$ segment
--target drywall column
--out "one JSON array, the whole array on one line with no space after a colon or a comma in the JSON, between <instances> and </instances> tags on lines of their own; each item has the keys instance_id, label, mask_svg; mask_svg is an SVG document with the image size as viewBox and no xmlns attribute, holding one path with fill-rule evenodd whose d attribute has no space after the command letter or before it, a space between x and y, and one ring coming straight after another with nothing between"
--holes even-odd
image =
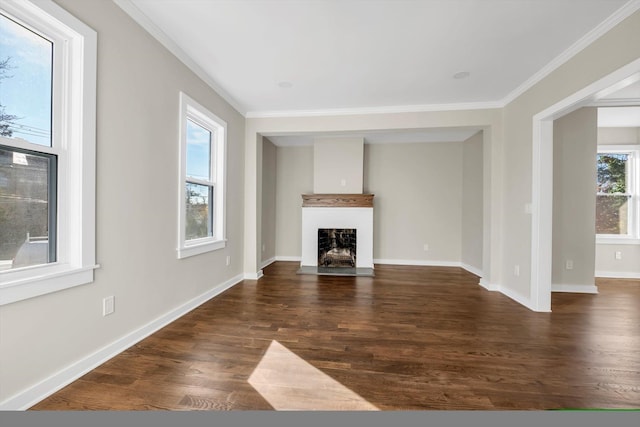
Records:
<instances>
[{"instance_id":1,"label":"drywall column","mask_svg":"<svg viewBox=\"0 0 640 427\"><path fill-rule=\"evenodd\" d=\"M363 194L363 174L364 138L316 138L314 142L314 193L319 194Z\"/></svg>"},{"instance_id":2,"label":"drywall column","mask_svg":"<svg viewBox=\"0 0 640 427\"><path fill-rule=\"evenodd\" d=\"M245 181L244 185L245 193L244 220L244 273L245 279L259 279L262 275L262 271L259 267L260 254L259 251L261 227L260 225L261 219L259 212L259 208L261 204L261 180L262 158L262 135L256 132L249 123L247 123L245 133Z\"/></svg>"},{"instance_id":3,"label":"drywall column","mask_svg":"<svg viewBox=\"0 0 640 427\"><path fill-rule=\"evenodd\" d=\"M263 138L262 184L261 229L262 229L260 251L261 266L275 258L276 222L276 189L277 157L276 146L266 138Z\"/></svg>"},{"instance_id":4,"label":"drywall column","mask_svg":"<svg viewBox=\"0 0 640 427\"><path fill-rule=\"evenodd\" d=\"M597 135L597 108L582 108L554 121L553 156L553 224L552 247L552 291L597 292L594 282L595 262L595 198Z\"/></svg>"},{"instance_id":5,"label":"drywall column","mask_svg":"<svg viewBox=\"0 0 640 427\"><path fill-rule=\"evenodd\" d=\"M482 276L483 260L483 202L484 198L483 191L483 132L478 132L462 143L462 198L461 221L461 261L464 268Z\"/></svg>"}]
</instances>

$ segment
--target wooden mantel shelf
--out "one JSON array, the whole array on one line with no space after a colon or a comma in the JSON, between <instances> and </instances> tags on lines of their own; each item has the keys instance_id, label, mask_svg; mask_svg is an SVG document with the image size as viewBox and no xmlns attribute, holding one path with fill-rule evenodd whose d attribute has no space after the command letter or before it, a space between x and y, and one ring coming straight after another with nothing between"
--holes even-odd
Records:
<instances>
[{"instance_id":1,"label":"wooden mantel shelf","mask_svg":"<svg viewBox=\"0 0 640 427\"><path fill-rule=\"evenodd\" d=\"M302 207L373 207L373 194L302 194L303 203Z\"/></svg>"}]
</instances>

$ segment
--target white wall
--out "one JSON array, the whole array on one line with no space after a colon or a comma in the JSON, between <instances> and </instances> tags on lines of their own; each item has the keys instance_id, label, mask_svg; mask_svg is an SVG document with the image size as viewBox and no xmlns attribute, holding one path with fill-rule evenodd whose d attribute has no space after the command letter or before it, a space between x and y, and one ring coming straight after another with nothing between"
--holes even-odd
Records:
<instances>
[{"instance_id":1,"label":"white wall","mask_svg":"<svg viewBox=\"0 0 640 427\"><path fill-rule=\"evenodd\" d=\"M276 186L277 158L276 147L268 138L263 138L262 197L262 209L261 230L262 236L261 240L262 244L260 249L262 253L261 261L265 262L274 258L276 253Z\"/></svg>"},{"instance_id":2,"label":"white wall","mask_svg":"<svg viewBox=\"0 0 640 427\"><path fill-rule=\"evenodd\" d=\"M363 190L363 138L345 138L315 138L314 143L314 194L361 194Z\"/></svg>"},{"instance_id":3,"label":"white wall","mask_svg":"<svg viewBox=\"0 0 640 427\"><path fill-rule=\"evenodd\" d=\"M559 119L554 122L553 155L553 184L552 289L577 290L581 289L594 291L595 251L595 199L597 132L597 108L590 107L577 110ZM567 268L566 261L572 262L572 269Z\"/></svg>"},{"instance_id":4,"label":"white wall","mask_svg":"<svg viewBox=\"0 0 640 427\"><path fill-rule=\"evenodd\" d=\"M623 245L617 244L596 244L595 262L596 277L613 277L640 278L640 244ZM640 144L640 127L634 127L632 128L598 128L598 145L631 145ZM623 259L616 259L615 252L620 252Z\"/></svg>"},{"instance_id":5,"label":"white wall","mask_svg":"<svg viewBox=\"0 0 640 427\"><path fill-rule=\"evenodd\" d=\"M483 269L483 196L483 133L479 132L462 143L462 195L461 218L461 261L464 266L479 275Z\"/></svg>"},{"instance_id":6,"label":"white wall","mask_svg":"<svg viewBox=\"0 0 640 427\"><path fill-rule=\"evenodd\" d=\"M203 294L230 280L236 280L242 272L243 228L243 212L244 118L140 27L111 1L86 1L58 0L60 5L98 32L97 143L97 261L102 267L96 270L94 283L18 302L0 307L0 403L17 396L40 397L29 393L30 388L53 375ZM178 199L178 134L179 91L184 91L228 123L227 194L227 249L178 260L176 256ZM115 296L115 314L102 317L102 299L111 295ZM231 266L225 266L226 255L231 256Z\"/></svg>"}]
</instances>

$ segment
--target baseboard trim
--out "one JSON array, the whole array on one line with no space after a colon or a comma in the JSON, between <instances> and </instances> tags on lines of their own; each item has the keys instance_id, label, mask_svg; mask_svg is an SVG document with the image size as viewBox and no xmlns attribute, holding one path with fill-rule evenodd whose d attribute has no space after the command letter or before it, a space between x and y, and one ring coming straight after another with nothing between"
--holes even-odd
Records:
<instances>
[{"instance_id":1,"label":"baseboard trim","mask_svg":"<svg viewBox=\"0 0 640 427\"><path fill-rule=\"evenodd\" d=\"M398 265L421 266L453 267L462 267L462 263L455 261L442 261L420 260L412 260L390 259L374 259L374 264Z\"/></svg>"},{"instance_id":2,"label":"baseboard trim","mask_svg":"<svg viewBox=\"0 0 640 427\"><path fill-rule=\"evenodd\" d=\"M462 263L461 262L460 267L473 274L479 277L483 277L483 273L481 269L475 267L465 263Z\"/></svg>"},{"instance_id":3,"label":"baseboard trim","mask_svg":"<svg viewBox=\"0 0 640 427\"><path fill-rule=\"evenodd\" d=\"M498 284L489 283L485 280L481 278L478 284L485 289L492 292L498 292L511 299L517 303L523 306L532 311L539 312L544 312L536 309L530 299L508 288L506 288Z\"/></svg>"},{"instance_id":4,"label":"baseboard trim","mask_svg":"<svg viewBox=\"0 0 640 427\"><path fill-rule=\"evenodd\" d=\"M499 292L518 303L524 306L532 311L539 312L543 312L545 311L537 310L532 302L529 297L526 297L510 289L503 286L499 286Z\"/></svg>"},{"instance_id":5,"label":"baseboard trim","mask_svg":"<svg viewBox=\"0 0 640 427\"><path fill-rule=\"evenodd\" d=\"M38 383L0 403L0 411L19 411L27 409L86 374L145 338L216 296L235 285L243 280L243 275L239 275L230 279L163 315L84 358L61 370Z\"/></svg>"},{"instance_id":6,"label":"baseboard trim","mask_svg":"<svg viewBox=\"0 0 640 427\"><path fill-rule=\"evenodd\" d=\"M551 284L551 291L554 292L582 293L589 294L597 294L598 290L597 286L593 285L587 285L565 284Z\"/></svg>"},{"instance_id":7,"label":"baseboard trim","mask_svg":"<svg viewBox=\"0 0 640 427\"><path fill-rule=\"evenodd\" d=\"M613 278L634 279L640 279L640 273L634 272L626 272L606 271L595 271L595 277L604 278Z\"/></svg>"},{"instance_id":8,"label":"baseboard trim","mask_svg":"<svg viewBox=\"0 0 640 427\"><path fill-rule=\"evenodd\" d=\"M271 264L276 261L276 257L272 257L272 258L266 260L262 262L261 267L259 268L263 269Z\"/></svg>"},{"instance_id":9,"label":"baseboard trim","mask_svg":"<svg viewBox=\"0 0 640 427\"><path fill-rule=\"evenodd\" d=\"M483 278L481 278L478 284L482 287L489 291L500 291L500 286L497 284L493 284L489 283Z\"/></svg>"},{"instance_id":10,"label":"baseboard trim","mask_svg":"<svg viewBox=\"0 0 640 427\"><path fill-rule=\"evenodd\" d=\"M284 261L297 262L301 262L301 256L276 256L275 259L277 261Z\"/></svg>"},{"instance_id":11,"label":"baseboard trim","mask_svg":"<svg viewBox=\"0 0 640 427\"><path fill-rule=\"evenodd\" d=\"M255 273L244 273L244 280L257 280L264 276L262 268Z\"/></svg>"}]
</instances>

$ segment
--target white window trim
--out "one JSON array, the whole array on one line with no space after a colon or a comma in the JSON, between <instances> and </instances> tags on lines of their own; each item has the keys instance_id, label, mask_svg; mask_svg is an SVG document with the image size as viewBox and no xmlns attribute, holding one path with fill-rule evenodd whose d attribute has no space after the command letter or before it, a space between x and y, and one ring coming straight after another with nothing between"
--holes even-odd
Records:
<instances>
[{"instance_id":1,"label":"white window trim","mask_svg":"<svg viewBox=\"0 0 640 427\"><path fill-rule=\"evenodd\" d=\"M58 236L57 261L49 264L0 272L0 306L92 282L94 278L93 270L98 267L95 262L95 167L97 36L96 32L50 0L4 0L0 7L2 11L13 19L37 30L54 41L54 94L53 105L52 148L36 146L23 147L18 143L8 142L7 145L58 155L58 198L57 232Z\"/></svg>"},{"instance_id":2,"label":"white window trim","mask_svg":"<svg viewBox=\"0 0 640 427\"><path fill-rule=\"evenodd\" d=\"M635 245L640 244L640 145L624 144L626 145L599 145L596 153L631 153L632 157L630 161L632 162L631 173L629 177L629 188L628 192L632 195L631 203L633 204L629 227L631 229L629 234L625 235L596 234L596 244L623 244Z\"/></svg>"},{"instance_id":3,"label":"white window trim","mask_svg":"<svg viewBox=\"0 0 640 427\"><path fill-rule=\"evenodd\" d=\"M178 242L177 255L179 259L221 249L226 247L226 147L227 126L226 122L218 117L196 101L184 93L180 91L179 104L180 102L179 133L180 147L179 151L178 232ZM187 175L186 170L187 120L190 120L212 131L212 137L216 139L211 144L211 163L212 172L216 175L211 179L215 183L213 223L213 236L199 239L186 240L186 208L185 204ZM199 180L189 178L189 182L195 182Z\"/></svg>"}]
</instances>

